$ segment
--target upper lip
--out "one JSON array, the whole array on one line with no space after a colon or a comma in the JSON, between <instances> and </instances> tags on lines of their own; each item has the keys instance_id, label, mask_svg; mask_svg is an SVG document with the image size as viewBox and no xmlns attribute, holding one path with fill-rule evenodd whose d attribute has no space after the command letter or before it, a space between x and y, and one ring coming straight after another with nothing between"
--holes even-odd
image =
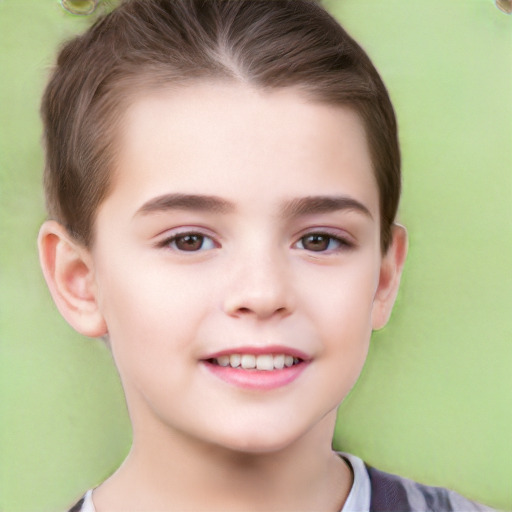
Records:
<instances>
[{"instance_id":1,"label":"upper lip","mask_svg":"<svg viewBox=\"0 0 512 512\"><path fill-rule=\"evenodd\" d=\"M222 356L236 354L251 354L257 356L257 355L272 354L280 354L289 355L299 359L307 361L311 359L309 355L302 351L294 348L278 345L273 345L269 346L244 346L234 347L210 353L200 358L202 360L215 359Z\"/></svg>"}]
</instances>

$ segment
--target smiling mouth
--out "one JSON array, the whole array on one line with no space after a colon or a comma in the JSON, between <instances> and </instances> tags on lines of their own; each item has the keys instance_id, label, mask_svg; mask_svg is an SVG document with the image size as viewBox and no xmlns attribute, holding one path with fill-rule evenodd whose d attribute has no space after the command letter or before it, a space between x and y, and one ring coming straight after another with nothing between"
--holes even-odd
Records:
<instances>
[{"instance_id":1,"label":"smiling mouth","mask_svg":"<svg viewBox=\"0 0 512 512\"><path fill-rule=\"evenodd\" d=\"M202 361L205 369L221 380L232 386L254 392L266 392L289 385L301 376L312 361L312 358L298 350L278 346L268 347L249 347L227 350L206 356Z\"/></svg>"},{"instance_id":2,"label":"smiling mouth","mask_svg":"<svg viewBox=\"0 0 512 512\"><path fill-rule=\"evenodd\" d=\"M214 366L237 368L243 370L252 370L267 371L280 370L300 364L304 360L287 354L242 354L234 353L236 354L223 355L205 360Z\"/></svg>"}]
</instances>

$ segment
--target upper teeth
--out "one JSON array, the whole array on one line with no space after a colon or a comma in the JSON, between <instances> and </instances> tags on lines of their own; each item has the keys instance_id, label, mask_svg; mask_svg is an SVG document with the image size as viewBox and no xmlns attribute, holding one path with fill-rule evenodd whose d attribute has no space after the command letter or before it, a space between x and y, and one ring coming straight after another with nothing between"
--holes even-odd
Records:
<instances>
[{"instance_id":1,"label":"upper teeth","mask_svg":"<svg viewBox=\"0 0 512 512\"><path fill-rule=\"evenodd\" d=\"M280 354L263 354L259 355L249 354L233 354L231 355L223 355L216 358L214 360L218 365L226 367L230 366L234 368L240 367L244 369L270 370L279 369L286 367L290 367L299 362L299 359L290 355Z\"/></svg>"}]
</instances>

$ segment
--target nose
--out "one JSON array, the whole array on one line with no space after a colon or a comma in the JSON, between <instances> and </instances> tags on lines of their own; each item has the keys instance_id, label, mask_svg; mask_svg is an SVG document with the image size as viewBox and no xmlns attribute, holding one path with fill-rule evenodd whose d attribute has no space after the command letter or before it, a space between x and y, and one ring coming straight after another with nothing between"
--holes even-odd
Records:
<instances>
[{"instance_id":1,"label":"nose","mask_svg":"<svg viewBox=\"0 0 512 512\"><path fill-rule=\"evenodd\" d=\"M259 319L268 319L274 317L285 317L293 313L295 305L293 289L289 266L279 258L266 254L265 256L245 258L240 257L238 261L228 270L227 283L223 305L225 313L235 317L253 317Z\"/></svg>"}]
</instances>

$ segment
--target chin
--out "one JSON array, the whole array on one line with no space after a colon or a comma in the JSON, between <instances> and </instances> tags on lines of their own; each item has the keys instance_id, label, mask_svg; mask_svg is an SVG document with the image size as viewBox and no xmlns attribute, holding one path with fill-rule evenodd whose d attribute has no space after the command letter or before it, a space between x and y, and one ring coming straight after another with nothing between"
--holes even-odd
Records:
<instances>
[{"instance_id":1,"label":"chin","mask_svg":"<svg viewBox=\"0 0 512 512\"><path fill-rule=\"evenodd\" d=\"M251 428L250 431L237 432L233 429L222 439L218 439L216 444L228 450L242 454L253 455L261 455L279 452L287 449L292 446L304 437L304 432L301 432L296 425L287 425L296 427L295 428L284 430L282 429L283 425L278 426L274 425L265 426L261 424L258 429Z\"/></svg>"},{"instance_id":2,"label":"chin","mask_svg":"<svg viewBox=\"0 0 512 512\"><path fill-rule=\"evenodd\" d=\"M292 443L281 440L274 439L270 440L264 439L246 439L241 441L238 443L230 443L229 449L236 452L251 455L267 454L281 451L288 447Z\"/></svg>"}]
</instances>

